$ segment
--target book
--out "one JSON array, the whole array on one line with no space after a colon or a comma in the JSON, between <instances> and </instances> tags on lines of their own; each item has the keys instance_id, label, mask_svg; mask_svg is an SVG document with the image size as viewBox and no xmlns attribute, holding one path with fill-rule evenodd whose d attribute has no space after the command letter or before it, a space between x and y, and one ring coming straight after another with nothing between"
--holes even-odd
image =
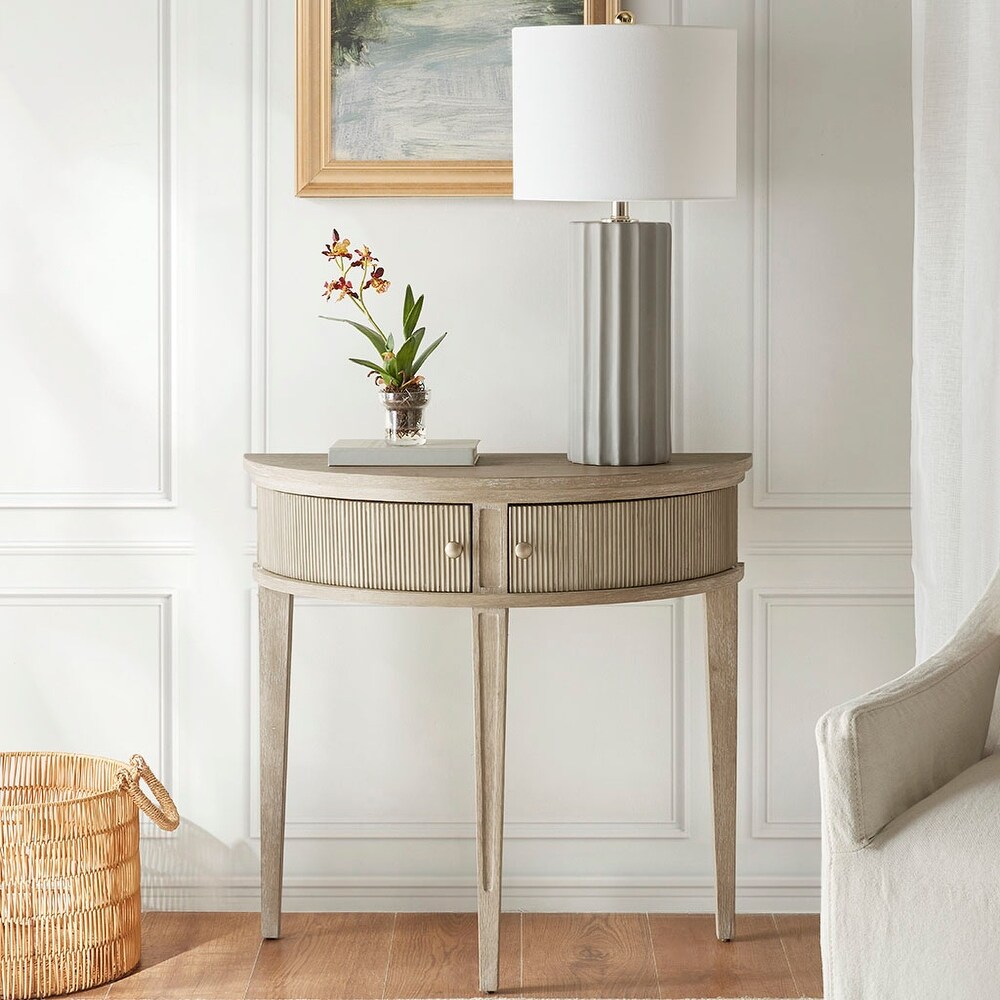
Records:
<instances>
[{"instance_id":1,"label":"book","mask_svg":"<svg viewBox=\"0 0 1000 1000\"><path fill-rule=\"evenodd\" d=\"M478 439L428 439L424 445L414 446L404 446L390 445L383 439L338 440L329 450L328 465L332 467L351 466L474 466L478 458Z\"/></svg>"}]
</instances>

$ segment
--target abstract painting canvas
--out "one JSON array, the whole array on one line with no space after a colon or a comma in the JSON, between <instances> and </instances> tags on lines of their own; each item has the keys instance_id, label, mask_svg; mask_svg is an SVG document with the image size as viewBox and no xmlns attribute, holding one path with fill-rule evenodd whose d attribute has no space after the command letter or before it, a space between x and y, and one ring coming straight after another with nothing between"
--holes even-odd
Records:
<instances>
[{"instance_id":1,"label":"abstract painting canvas","mask_svg":"<svg viewBox=\"0 0 1000 1000\"><path fill-rule=\"evenodd\" d=\"M522 25L583 23L583 0L332 0L332 93L331 138L334 158L346 160L506 160L511 156L511 29Z\"/></svg>"},{"instance_id":2,"label":"abstract painting canvas","mask_svg":"<svg viewBox=\"0 0 1000 1000\"><path fill-rule=\"evenodd\" d=\"M511 118L510 31L517 26L604 23L611 18L614 0L298 0L297 194L309 196L440 194L510 194Z\"/></svg>"}]
</instances>

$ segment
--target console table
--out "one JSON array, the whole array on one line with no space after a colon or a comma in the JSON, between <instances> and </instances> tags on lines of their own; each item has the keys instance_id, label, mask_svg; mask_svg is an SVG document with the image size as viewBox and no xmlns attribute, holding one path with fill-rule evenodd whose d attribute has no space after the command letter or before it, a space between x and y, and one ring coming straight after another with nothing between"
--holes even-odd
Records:
<instances>
[{"instance_id":1,"label":"console table","mask_svg":"<svg viewBox=\"0 0 1000 1000\"><path fill-rule=\"evenodd\" d=\"M258 491L258 549L254 575L259 585L260 639L261 929L266 939L280 936L293 595L333 598L344 603L465 607L471 608L475 691L475 742L480 980L484 992L498 989L503 819L507 641L509 608L612 604L665 599L701 593L706 595L709 706L717 894L716 929L721 941L733 937L735 898L737 585L744 571L737 559L737 487L752 463L747 454L678 454L667 466L599 467L576 465L559 455L483 455L474 467L328 467L325 455L247 455L245 464Z\"/></svg>"}]
</instances>

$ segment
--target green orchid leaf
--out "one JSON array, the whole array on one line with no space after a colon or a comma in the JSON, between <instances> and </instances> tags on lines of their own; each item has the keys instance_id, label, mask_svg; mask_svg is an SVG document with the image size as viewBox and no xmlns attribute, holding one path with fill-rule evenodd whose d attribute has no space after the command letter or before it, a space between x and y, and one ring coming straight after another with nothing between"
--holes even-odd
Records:
<instances>
[{"instance_id":1,"label":"green orchid leaf","mask_svg":"<svg viewBox=\"0 0 1000 1000\"><path fill-rule=\"evenodd\" d=\"M323 316L322 318L337 322L345 323L351 326L363 334L373 345L380 356L388 351L387 340L377 331L360 323L345 318L337 317L329 317Z\"/></svg>"},{"instance_id":2,"label":"green orchid leaf","mask_svg":"<svg viewBox=\"0 0 1000 1000\"><path fill-rule=\"evenodd\" d=\"M397 355L398 360L401 371L409 372L411 368L422 339L425 332L425 328L420 328L405 340Z\"/></svg>"},{"instance_id":3,"label":"green orchid leaf","mask_svg":"<svg viewBox=\"0 0 1000 1000\"><path fill-rule=\"evenodd\" d=\"M394 339L392 334L389 334L386 340L387 350L389 352L394 352Z\"/></svg>"},{"instance_id":4,"label":"green orchid leaf","mask_svg":"<svg viewBox=\"0 0 1000 1000\"><path fill-rule=\"evenodd\" d=\"M414 377L418 373L427 359L434 350L440 345L447 335L447 331L429 346L416 360L410 373L410 377Z\"/></svg>"},{"instance_id":5,"label":"green orchid leaf","mask_svg":"<svg viewBox=\"0 0 1000 1000\"><path fill-rule=\"evenodd\" d=\"M408 338L416 326L418 320L421 312L425 296L421 295L411 306L409 310L405 312L403 327L405 336Z\"/></svg>"},{"instance_id":6,"label":"green orchid leaf","mask_svg":"<svg viewBox=\"0 0 1000 1000\"><path fill-rule=\"evenodd\" d=\"M412 288L408 283L405 292L403 310L403 315L404 323L406 317L412 308L414 303L414 298Z\"/></svg>"},{"instance_id":7,"label":"green orchid leaf","mask_svg":"<svg viewBox=\"0 0 1000 1000\"><path fill-rule=\"evenodd\" d=\"M350 361L360 366L367 368L383 377L383 379L387 379L388 375L385 369L374 363L364 359L353 358L349 358Z\"/></svg>"}]
</instances>

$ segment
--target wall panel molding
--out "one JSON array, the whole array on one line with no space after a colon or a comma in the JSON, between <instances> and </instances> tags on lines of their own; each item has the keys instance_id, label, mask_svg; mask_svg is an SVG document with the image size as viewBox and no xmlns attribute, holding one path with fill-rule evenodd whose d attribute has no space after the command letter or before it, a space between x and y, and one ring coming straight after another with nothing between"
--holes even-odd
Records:
<instances>
[{"instance_id":1,"label":"wall panel molding","mask_svg":"<svg viewBox=\"0 0 1000 1000\"><path fill-rule=\"evenodd\" d=\"M68 557L91 556L190 556L197 552L193 542L182 540L150 540L69 540L64 542L47 540L0 541L0 557L27 556Z\"/></svg>"},{"instance_id":2,"label":"wall panel molding","mask_svg":"<svg viewBox=\"0 0 1000 1000\"><path fill-rule=\"evenodd\" d=\"M158 674L157 678L159 733L158 747L159 755L158 777L172 791L177 768L176 674L176 639L174 591L167 589L41 588L0 589L0 606L15 607L110 607L149 606L158 608ZM144 834L151 832L156 836L156 830L144 828Z\"/></svg>"},{"instance_id":3,"label":"wall panel molding","mask_svg":"<svg viewBox=\"0 0 1000 1000\"><path fill-rule=\"evenodd\" d=\"M250 109L251 113L251 146L250 150L251 188L250 220L251 228L250 279L251 310L250 331L249 452L262 454L268 450L268 351L269 329L268 294L269 269L268 264L269 218L268 176L270 85L269 75L270 53L269 16L269 0L252 0ZM250 506L256 507L256 489L249 485Z\"/></svg>"},{"instance_id":4,"label":"wall panel molding","mask_svg":"<svg viewBox=\"0 0 1000 1000\"><path fill-rule=\"evenodd\" d=\"M659 821L504 821L504 839L544 840L549 839L683 839L689 837L686 818L689 814L690 762L687 716L688 688L684 657L683 619L674 601L656 601L615 607L620 611L657 607L668 614L672 652L669 685L672 693L671 800L668 815ZM471 840L475 838L475 821L457 822L450 819L434 820L368 821L363 818L296 817L287 815L285 840L390 839L448 839ZM247 779L249 791L248 826L250 839L260 840L258 719L259 715L256 590L251 592L250 628L250 745L247 756L249 767ZM295 598L296 607L339 607L338 602L318 599ZM468 804L470 814L474 811L474 800Z\"/></svg>"},{"instance_id":5,"label":"wall panel molding","mask_svg":"<svg viewBox=\"0 0 1000 1000\"><path fill-rule=\"evenodd\" d=\"M174 27L173 0L157 0L157 49L158 215L158 231L151 243L157 247L159 282L157 333L158 381L158 456L159 482L157 490L136 492L122 491L97 492L81 491L0 491L0 508L156 508L176 506L175 489L177 476L175 395L176 383L174 340L174 283L173 234L175 227L175 207L173 194L175 114Z\"/></svg>"},{"instance_id":6,"label":"wall panel molding","mask_svg":"<svg viewBox=\"0 0 1000 1000\"><path fill-rule=\"evenodd\" d=\"M773 718L771 707L771 609L775 607L842 607L846 606L885 607L913 606L913 589L860 587L856 588L792 588L756 588L752 590L752 638L751 819L752 836L757 839L819 839L821 835L821 821L819 815L812 819L776 816L770 802L770 791L774 783L769 737Z\"/></svg>"},{"instance_id":7,"label":"wall panel molding","mask_svg":"<svg viewBox=\"0 0 1000 1000\"><path fill-rule=\"evenodd\" d=\"M715 904L714 879L705 876L565 877L512 877L504 877L504 904L509 910L531 912L712 912ZM475 911L476 902L475 878L450 876L428 877L360 875L350 876L284 877L283 903L285 911ZM143 876L143 901L145 907L169 910L256 910L259 905L259 878L250 876L216 879ZM745 876L737 878L737 908L743 912L817 912L820 904L820 882L817 877Z\"/></svg>"},{"instance_id":8,"label":"wall panel molding","mask_svg":"<svg viewBox=\"0 0 1000 1000\"><path fill-rule=\"evenodd\" d=\"M796 556L811 557L844 556L907 557L912 556L912 544L907 541L878 541L820 540L778 540L740 541L741 554L760 556Z\"/></svg>"},{"instance_id":9,"label":"wall panel molding","mask_svg":"<svg viewBox=\"0 0 1000 1000\"><path fill-rule=\"evenodd\" d=\"M772 487L771 472L774 463L771 442L771 414L772 354L770 317L771 295L770 264L771 250L770 217L771 163L772 158L770 108L771 100L771 0L756 0L754 31L754 140L753 223L754 239L753 262L754 449L754 468L750 475L753 485L753 506L758 507L793 508L909 508L911 499L908 492L777 491Z\"/></svg>"}]
</instances>

